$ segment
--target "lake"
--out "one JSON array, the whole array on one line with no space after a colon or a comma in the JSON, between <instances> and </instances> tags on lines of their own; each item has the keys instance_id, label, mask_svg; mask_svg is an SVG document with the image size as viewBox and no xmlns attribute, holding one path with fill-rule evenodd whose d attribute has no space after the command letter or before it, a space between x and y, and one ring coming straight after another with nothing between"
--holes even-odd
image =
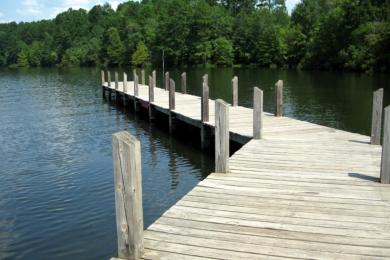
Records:
<instances>
[{"instance_id":1,"label":"lake","mask_svg":"<svg viewBox=\"0 0 390 260\"><path fill-rule=\"evenodd\" d=\"M212 156L203 153L188 140L173 138L167 131L130 111L117 107L102 98L100 83L100 70L92 68L62 70L58 69L0 70L0 259L106 259L117 254L111 146L111 134L125 129L140 139L142 152L143 198L145 226L149 225L208 174L213 170L214 164ZM389 75L381 74L371 75L348 73L263 69L251 68L234 69L230 68L204 69L186 69L188 93L200 95L202 74L209 73L210 98L222 98L231 103L230 80L236 74L239 78L239 104L252 107L252 87L257 86L264 90L265 111L273 112L274 83L279 79L283 79L285 84L284 93L285 115L337 128L368 135L370 131L372 92L379 87L385 88L385 105L390 104ZM183 70L171 70L171 76L175 79L177 88L180 89L180 75ZM161 86L163 72L158 70L158 86Z\"/></svg>"}]
</instances>

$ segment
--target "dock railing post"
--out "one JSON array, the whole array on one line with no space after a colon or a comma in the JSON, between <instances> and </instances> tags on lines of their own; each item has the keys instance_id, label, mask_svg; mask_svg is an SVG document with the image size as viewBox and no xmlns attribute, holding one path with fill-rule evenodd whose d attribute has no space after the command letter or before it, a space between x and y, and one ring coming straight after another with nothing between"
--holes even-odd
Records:
<instances>
[{"instance_id":1,"label":"dock railing post","mask_svg":"<svg viewBox=\"0 0 390 260\"><path fill-rule=\"evenodd\" d=\"M104 70L101 70L101 85L104 86L105 82L105 75Z\"/></svg>"},{"instance_id":2,"label":"dock railing post","mask_svg":"<svg viewBox=\"0 0 390 260\"><path fill-rule=\"evenodd\" d=\"M165 75L165 90L169 90L169 85L170 81L169 72L166 72Z\"/></svg>"},{"instance_id":3,"label":"dock railing post","mask_svg":"<svg viewBox=\"0 0 390 260\"><path fill-rule=\"evenodd\" d=\"M381 183L388 184L390 184L390 106L387 106L384 110L385 115L384 118L384 135L382 149L381 170L380 175L380 179Z\"/></svg>"},{"instance_id":4,"label":"dock railing post","mask_svg":"<svg viewBox=\"0 0 390 260\"><path fill-rule=\"evenodd\" d=\"M126 93L127 93L127 75L124 71L123 76L123 92Z\"/></svg>"},{"instance_id":5,"label":"dock railing post","mask_svg":"<svg viewBox=\"0 0 390 260\"><path fill-rule=\"evenodd\" d=\"M208 127L204 123L209 121L209 91L208 80L208 76L206 73L203 77L202 89L201 104L201 129L200 133L201 137L201 148L204 149L208 147L209 146L209 142L210 134L208 130Z\"/></svg>"},{"instance_id":6,"label":"dock railing post","mask_svg":"<svg viewBox=\"0 0 390 260\"><path fill-rule=\"evenodd\" d=\"M139 140L125 131L114 133L112 139L113 161L115 196L116 220L117 227L118 253L119 258L135 260L141 258L144 250L143 241L143 217L142 194L141 158L141 149Z\"/></svg>"},{"instance_id":7,"label":"dock railing post","mask_svg":"<svg viewBox=\"0 0 390 260\"><path fill-rule=\"evenodd\" d=\"M145 82L145 71L143 68L141 71L141 81L142 85L143 85L147 84Z\"/></svg>"},{"instance_id":8,"label":"dock railing post","mask_svg":"<svg viewBox=\"0 0 390 260\"><path fill-rule=\"evenodd\" d=\"M254 87L253 98L253 138L256 139L261 139L263 136L263 91L256 87Z\"/></svg>"},{"instance_id":9,"label":"dock railing post","mask_svg":"<svg viewBox=\"0 0 390 260\"><path fill-rule=\"evenodd\" d=\"M154 102L154 81L152 76L149 76L149 105L148 109L149 115L149 119L151 120L153 119L152 102Z\"/></svg>"},{"instance_id":10,"label":"dock railing post","mask_svg":"<svg viewBox=\"0 0 390 260\"><path fill-rule=\"evenodd\" d=\"M229 104L218 98L215 102L215 172L220 173L229 173L229 144L230 140L229 135Z\"/></svg>"},{"instance_id":11,"label":"dock railing post","mask_svg":"<svg viewBox=\"0 0 390 260\"><path fill-rule=\"evenodd\" d=\"M183 72L181 75L181 85L182 93L185 94L186 94L187 90L186 85L186 72Z\"/></svg>"},{"instance_id":12,"label":"dock railing post","mask_svg":"<svg viewBox=\"0 0 390 260\"><path fill-rule=\"evenodd\" d=\"M282 116L283 116L283 81L279 79L275 85L275 116L279 117Z\"/></svg>"},{"instance_id":13,"label":"dock railing post","mask_svg":"<svg viewBox=\"0 0 390 260\"><path fill-rule=\"evenodd\" d=\"M234 76L232 80L232 106L238 106L238 77L236 76Z\"/></svg>"},{"instance_id":14,"label":"dock railing post","mask_svg":"<svg viewBox=\"0 0 390 260\"><path fill-rule=\"evenodd\" d=\"M169 130L171 134L174 130L174 124L173 119L174 121L174 116L172 112L172 110L175 110L175 83L173 79L170 79L169 88L169 111L170 109L169 118Z\"/></svg>"},{"instance_id":15,"label":"dock railing post","mask_svg":"<svg viewBox=\"0 0 390 260\"><path fill-rule=\"evenodd\" d=\"M139 92L138 87L138 76L135 72L134 77L134 93L133 98L134 110L136 113L137 109L137 101L136 97L137 97Z\"/></svg>"},{"instance_id":16,"label":"dock railing post","mask_svg":"<svg viewBox=\"0 0 390 260\"><path fill-rule=\"evenodd\" d=\"M383 88L379 88L381 89L376 90L373 95L372 118L371 135L371 144L376 145L380 145L381 139L382 116L383 104Z\"/></svg>"},{"instance_id":17,"label":"dock railing post","mask_svg":"<svg viewBox=\"0 0 390 260\"><path fill-rule=\"evenodd\" d=\"M109 70L107 72L107 77L108 87L111 87L111 74Z\"/></svg>"},{"instance_id":18,"label":"dock railing post","mask_svg":"<svg viewBox=\"0 0 390 260\"><path fill-rule=\"evenodd\" d=\"M117 71L116 70L114 75L115 79L115 90L118 90L119 86L119 76Z\"/></svg>"},{"instance_id":19,"label":"dock railing post","mask_svg":"<svg viewBox=\"0 0 390 260\"><path fill-rule=\"evenodd\" d=\"M154 69L152 73L153 81L153 85L154 83L153 87L156 88L157 87L156 84L157 80L156 79L156 72Z\"/></svg>"}]
</instances>

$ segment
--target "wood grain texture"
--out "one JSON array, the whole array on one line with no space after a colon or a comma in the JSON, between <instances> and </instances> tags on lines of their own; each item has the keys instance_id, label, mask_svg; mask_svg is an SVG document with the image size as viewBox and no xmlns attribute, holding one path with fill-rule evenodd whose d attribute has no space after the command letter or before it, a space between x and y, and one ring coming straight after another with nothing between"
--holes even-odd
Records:
<instances>
[{"instance_id":1,"label":"wood grain texture","mask_svg":"<svg viewBox=\"0 0 390 260\"><path fill-rule=\"evenodd\" d=\"M140 258L143 254L143 217L142 194L141 159L140 143L135 137L124 131L113 134L112 141L114 178L115 188L115 200L118 246L118 256L122 258L135 260Z\"/></svg>"},{"instance_id":2,"label":"wood grain texture","mask_svg":"<svg viewBox=\"0 0 390 260\"><path fill-rule=\"evenodd\" d=\"M236 76L234 76L232 80L232 106L238 106L238 77Z\"/></svg>"},{"instance_id":3,"label":"wood grain texture","mask_svg":"<svg viewBox=\"0 0 390 260\"><path fill-rule=\"evenodd\" d=\"M215 102L215 116L216 114L215 121L215 171L219 173L227 173L229 170L229 144L230 140L229 135L229 105L222 100L218 99Z\"/></svg>"},{"instance_id":4,"label":"wood grain texture","mask_svg":"<svg viewBox=\"0 0 390 260\"><path fill-rule=\"evenodd\" d=\"M171 110L175 110L175 83L173 79L170 79L169 88L169 109Z\"/></svg>"},{"instance_id":5,"label":"wood grain texture","mask_svg":"<svg viewBox=\"0 0 390 260\"><path fill-rule=\"evenodd\" d=\"M263 135L263 91L256 87L254 88L253 97L253 138L256 139L261 139Z\"/></svg>"},{"instance_id":6,"label":"wood grain texture","mask_svg":"<svg viewBox=\"0 0 390 260\"><path fill-rule=\"evenodd\" d=\"M389 106L385 108L384 127L383 149L382 151L381 170L380 177L381 183L389 184L390 182L390 106Z\"/></svg>"},{"instance_id":7,"label":"wood grain texture","mask_svg":"<svg viewBox=\"0 0 390 260\"><path fill-rule=\"evenodd\" d=\"M128 84L127 79L127 75L124 71L123 76L123 90L126 94L128 89L127 88L127 82Z\"/></svg>"},{"instance_id":8,"label":"wood grain texture","mask_svg":"<svg viewBox=\"0 0 390 260\"><path fill-rule=\"evenodd\" d=\"M204 122L208 122L209 120L209 93L208 78L207 74L203 76L202 90L201 103L201 121Z\"/></svg>"},{"instance_id":9,"label":"wood grain texture","mask_svg":"<svg viewBox=\"0 0 390 260\"><path fill-rule=\"evenodd\" d=\"M381 140L382 122L383 99L383 88L380 88L374 92L373 97L372 119L371 134L371 144L378 145L380 145Z\"/></svg>"},{"instance_id":10,"label":"wood grain texture","mask_svg":"<svg viewBox=\"0 0 390 260\"><path fill-rule=\"evenodd\" d=\"M283 81L279 79L275 85L275 116L279 117L282 116L283 116Z\"/></svg>"}]
</instances>

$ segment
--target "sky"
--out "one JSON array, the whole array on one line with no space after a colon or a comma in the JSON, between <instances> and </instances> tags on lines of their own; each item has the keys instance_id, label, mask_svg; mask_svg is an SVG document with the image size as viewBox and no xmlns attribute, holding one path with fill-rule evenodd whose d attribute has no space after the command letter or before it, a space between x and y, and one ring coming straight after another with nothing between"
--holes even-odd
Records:
<instances>
[{"instance_id":1,"label":"sky","mask_svg":"<svg viewBox=\"0 0 390 260\"><path fill-rule=\"evenodd\" d=\"M52 19L59 13L65 11L70 8L77 9L82 8L88 10L97 4L103 4L106 2L110 3L115 10L120 3L128 1L126 0L0 0L0 23L3 23L13 21L19 22L23 21L26 22L44 19ZM286 0L286 7L290 13L293 8L300 0Z\"/></svg>"}]
</instances>

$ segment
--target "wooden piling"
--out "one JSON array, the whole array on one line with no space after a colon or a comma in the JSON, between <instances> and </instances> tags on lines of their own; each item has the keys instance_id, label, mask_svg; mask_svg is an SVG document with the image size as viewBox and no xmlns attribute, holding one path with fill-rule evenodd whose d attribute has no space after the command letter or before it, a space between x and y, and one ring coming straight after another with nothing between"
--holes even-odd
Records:
<instances>
[{"instance_id":1,"label":"wooden piling","mask_svg":"<svg viewBox=\"0 0 390 260\"><path fill-rule=\"evenodd\" d=\"M115 90L118 90L119 88L119 76L117 71L116 70L114 75L115 81Z\"/></svg>"},{"instance_id":2,"label":"wooden piling","mask_svg":"<svg viewBox=\"0 0 390 260\"><path fill-rule=\"evenodd\" d=\"M108 87L111 87L111 75L110 71L107 71L107 75Z\"/></svg>"},{"instance_id":3,"label":"wooden piling","mask_svg":"<svg viewBox=\"0 0 390 260\"><path fill-rule=\"evenodd\" d=\"M383 99L383 88L379 88L381 89L376 90L373 95L372 118L371 135L371 144L378 145L380 145L381 139L381 133L382 119Z\"/></svg>"},{"instance_id":4,"label":"wooden piling","mask_svg":"<svg viewBox=\"0 0 390 260\"><path fill-rule=\"evenodd\" d=\"M283 116L283 81L279 79L275 85L275 116L279 117L282 116Z\"/></svg>"},{"instance_id":5,"label":"wooden piling","mask_svg":"<svg viewBox=\"0 0 390 260\"><path fill-rule=\"evenodd\" d=\"M169 90L169 85L170 81L169 72L166 72L165 75L165 90Z\"/></svg>"},{"instance_id":6,"label":"wooden piling","mask_svg":"<svg viewBox=\"0 0 390 260\"><path fill-rule=\"evenodd\" d=\"M209 120L209 91L208 80L208 76L206 73L203 77L202 89L201 104L201 121L204 122L208 122Z\"/></svg>"},{"instance_id":7,"label":"wooden piling","mask_svg":"<svg viewBox=\"0 0 390 260\"><path fill-rule=\"evenodd\" d=\"M143 68L141 71L141 81L142 85L146 85L145 78L145 72Z\"/></svg>"},{"instance_id":8,"label":"wooden piling","mask_svg":"<svg viewBox=\"0 0 390 260\"><path fill-rule=\"evenodd\" d=\"M263 134L263 91L256 87L254 87L253 98L253 138L256 139L261 139Z\"/></svg>"},{"instance_id":9,"label":"wooden piling","mask_svg":"<svg viewBox=\"0 0 390 260\"><path fill-rule=\"evenodd\" d=\"M382 149L381 170L380 175L380 179L381 183L390 184L390 106L388 106L383 110L385 111L384 122L384 135Z\"/></svg>"},{"instance_id":10,"label":"wooden piling","mask_svg":"<svg viewBox=\"0 0 390 260\"><path fill-rule=\"evenodd\" d=\"M152 73L153 81L153 85L154 83L153 87L156 88L157 87L156 84L157 80L156 79L156 72L154 69Z\"/></svg>"},{"instance_id":11,"label":"wooden piling","mask_svg":"<svg viewBox=\"0 0 390 260\"><path fill-rule=\"evenodd\" d=\"M149 105L148 109L149 115L149 119L152 120L153 118L152 102L154 102L154 81L152 76L149 76Z\"/></svg>"},{"instance_id":12,"label":"wooden piling","mask_svg":"<svg viewBox=\"0 0 390 260\"><path fill-rule=\"evenodd\" d=\"M104 86L105 80L105 74L103 70L101 70L101 85Z\"/></svg>"},{"instance_id":13,"label":"wooden piling","mask_svg":"<svg viewBox=\"0 0 390 260\"><path fill-rule=\"evenodd\" d=\"M139 94L138 80L138 76L136 75L135 74L134 83L134 96L138 96Z\"/></svg>"},{"instance_id":14,"label":"wooden piling","mask_svg":"<svg viewBox=\"0 0 390 260\"><path fill-rule=\"evenodd\" d=\"M238 106L238 77L236 76L234 76L232 80L232 106Z\"/></svg>"},{"instance_id":15,"label":"wooden piling","mask_svg":"<svg viewBox=\"0 0 390 260\"><path fill-rule=\"evenodd\" d=\"M172 110L175 110L175 83L173 79L170 79L169 88L169 111L170 109L169 118L169 130L171 134L174 130L174 115L172 112Z\"/></svg>"},{"instance_id":16,"label":"wooden piling","mask_svg":"<svg viewBox=\"0 0 390 260\"><path fill-rule=\"evenodd\" d=\"M141 258L144 250L143 241L143 217L142 194L141 158L141 153L140 142L135 137L124 131L113 134L112 142L114 178L115 186L115 201L118 245L118 254L119 258L136 260Z\"/></svg>"},{"instance_id":17,"label":"wooden piling","mask_svg":"<svg viewBox=\"0 0 390 260\"><path fill-rule=\"evenodd\" d=\"M183 72L181 75L181 85L182 93L185 94L187 93L186 83L186 79L187 75L186 77L186 72Z\"/></svg>"},{"instance_id":18,"label":"wooden piling","mask_svg":"<svg viewBox=\"0 0 390 260\"><path fill-rule=\"evenodd\" d=\"M124 71L123 76L123 90L126 94L127 92L127 75Z\"/></svg>"},{"instance_id":19,"label":"wooden piling","mask_svg":"<svg viewBox=\"0 0 390 260\"><path fill-rule=\"evenodd\" d=\"M229 134L229 105L221 99L217 99L215 102L215 172L220 173L227 173L229 170L229 141L230 143Z\"/></svg>"}]
</instances>

